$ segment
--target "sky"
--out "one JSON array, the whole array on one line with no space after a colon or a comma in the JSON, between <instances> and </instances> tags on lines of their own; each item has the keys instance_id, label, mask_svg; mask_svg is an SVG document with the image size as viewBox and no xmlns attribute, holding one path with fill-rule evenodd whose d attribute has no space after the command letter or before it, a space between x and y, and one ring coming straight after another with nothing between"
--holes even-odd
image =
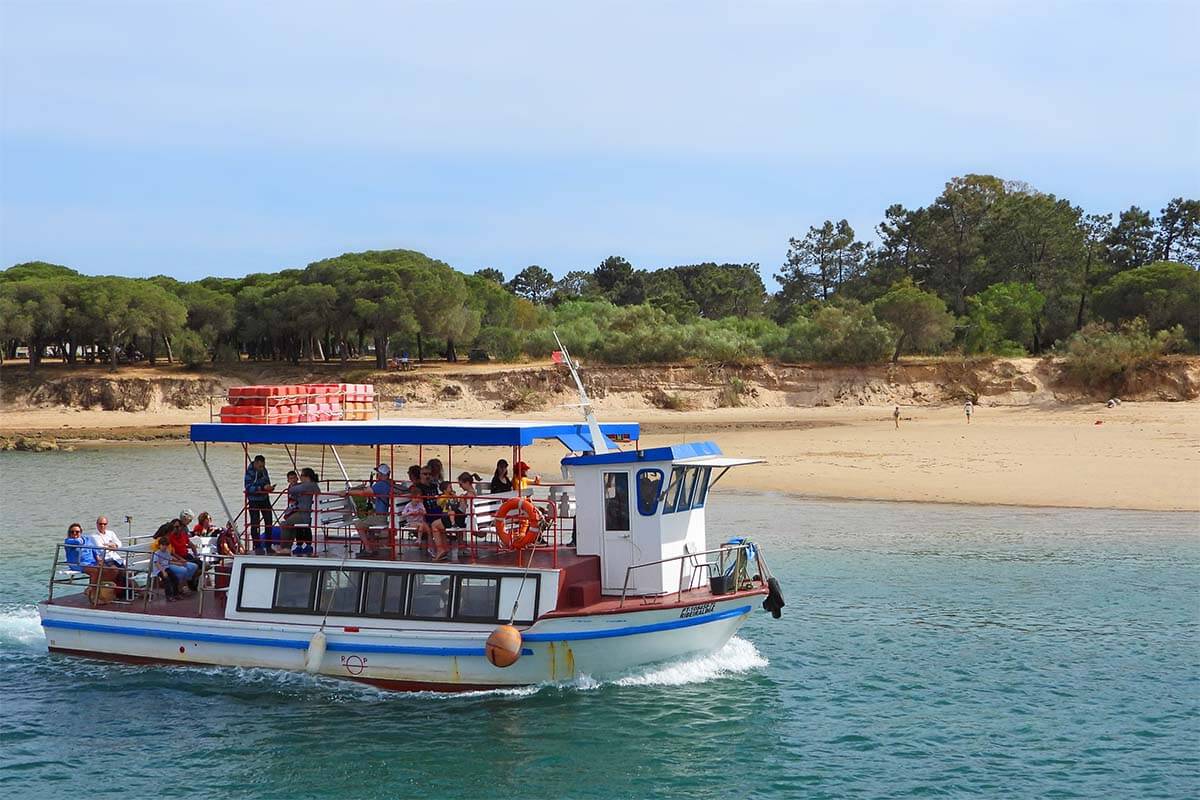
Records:
<instances>
[{"instance_id":1,"label":"sky","mask_svg":"<svg viewBox=\"0 0 1200 800\"><path fill-rule=\"evenodd\" d=\"M1200 2L879 2L346 2L73 2L0 0L0 267L35 259L64 264L88 274L230 276L295 267L348 251L398 248L418 250L467 272L494 266L509 275L537 263L560 275L620 254L642 269L709 261L759 264L768 283L785 258L788 240L827 219L845 219L867 240L889 204L926 205L954 175L989 172L1067 198L1089 212L1116 212L1135 204L1156 212L1173 197L1200 194Z\"/></svg>"}]
</instances>

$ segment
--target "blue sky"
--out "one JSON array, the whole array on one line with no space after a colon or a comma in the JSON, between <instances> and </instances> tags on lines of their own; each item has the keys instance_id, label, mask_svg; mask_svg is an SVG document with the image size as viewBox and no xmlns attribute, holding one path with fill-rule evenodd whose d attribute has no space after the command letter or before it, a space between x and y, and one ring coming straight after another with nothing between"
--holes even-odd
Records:
<instances>
[{"instance_id":1,"label":"blue sky","mask_svg":"<svg viewBox=\"0 0 1200 800\"><path fill-rule=\"evenodd\" d=\"M889 203L927 204L950 176L982 171L1024 181L1100 213L1137 204L1156 211L1173 196L1200 196L1200 4L1185 2L887 2L391 3L0 2L0 265L44 259L96 274L235 275L298 266L347 251L400 247L420 250L467 271L494 265L509 274L535 262L560 275L617 253L646 268L704 261L760 262L765 277L779 269L790 237L827 218L846 218L865 239Z\"/></svg>"}]
</instances>

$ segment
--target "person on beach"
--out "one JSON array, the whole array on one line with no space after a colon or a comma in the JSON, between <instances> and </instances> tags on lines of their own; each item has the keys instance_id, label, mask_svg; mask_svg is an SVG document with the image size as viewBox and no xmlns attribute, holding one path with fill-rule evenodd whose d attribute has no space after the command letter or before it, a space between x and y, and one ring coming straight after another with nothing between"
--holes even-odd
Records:
<instances>
[{"instance_id":1,"label":"person on beach","mask_svg":"<svg viewBox=\"0 0 1200 800\"><path fill-rule=\"evenodd\" d=\"M273 520L270 494L274 489L267 472L264 455L256 455L246 470L244 477L244 487L250 522L251 536L254 543L254 554L259 555L266 554L270 546L268 539ZM265 529L266 537L262 536Z\"/></svg>"},{"instance_id":2,"label":"person on beach","mask_svg":"<svg viewBox=\"0 0 1200 800\"><path fill-rule=\"evenodd\" d=\"M504 459L498 459L490 485L490 494L498 494L512 491L512 481L509 475L509 463Z\"/></svg>"},{"instance_id":3,"label":"person on beach","mask_svg":"<svg viewBox=\"0 0 1200 800\"><path fill-rule=\"evenodd\" d=\"M973 411L973 403L969 398L964 405L964 411L966 418L967 424L970 424Z\"/></svg>"},{"instance_id":4,"label":"person on beach","mask_svg":"<svg viewBox=\"0 0 1200 800\"><path fill-rule=\"evenodd\" d=\"M894 421L895 427L897 430L899 427L899 423L901 415L900 407L898 405L894 407L892 416Z\"/></svg>"}]
</instances>

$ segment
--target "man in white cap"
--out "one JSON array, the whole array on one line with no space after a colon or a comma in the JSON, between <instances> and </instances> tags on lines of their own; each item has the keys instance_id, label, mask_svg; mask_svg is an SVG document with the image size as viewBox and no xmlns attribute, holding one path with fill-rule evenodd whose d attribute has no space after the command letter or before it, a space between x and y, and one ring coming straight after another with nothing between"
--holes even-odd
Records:
<instances>
[{"instance_id":1,"label":"man in white cap","mask_svg":"<svg viewBox=\"0 0 1200 800\"><path fill-rule=\"evenodd\" d=\"M369 498L370 508L368 516L355 522L362 547L362 556L377 555L378 538L390 542L391 536L389 528L393 525L391 511L394 498L397 494L396 487L390 476L390 467L386 464L379 464L374 471L375 479L368 489L357 490L350 493Z\"/></svg>"}]
</instances>

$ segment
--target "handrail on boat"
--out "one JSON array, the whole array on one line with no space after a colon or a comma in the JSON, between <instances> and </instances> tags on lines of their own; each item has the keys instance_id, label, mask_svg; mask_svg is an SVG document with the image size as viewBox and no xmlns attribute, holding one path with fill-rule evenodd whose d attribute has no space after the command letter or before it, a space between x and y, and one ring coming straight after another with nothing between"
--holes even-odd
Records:
<instances>
[{"instance_id":1,"label":"handrail on boat","mask_svg":"<svg viewBox=\"0 0 1200 800\"><path fill-rule=\"evenodd\" d=\"M727 544L720 547L698 552L689 552L655 561L637 564L627 567L619 607L623 607L625 601L632 572L637 569L665 564L678 560L680 564L679 588L677 594L677 602L681 600L684 589L683 575L686 561L690 559L693 563L693 572L686 589L690 590L695 580L695 573L700 570L707 570L711 576L712 564L709 560L696 565L695 559L714 554L723 554L740 551L753 551L758 566L759 583L765 587L768 574L761 556L761 550L751 542L742 542L737 544Z\"/></svg>"}]
</instances>

